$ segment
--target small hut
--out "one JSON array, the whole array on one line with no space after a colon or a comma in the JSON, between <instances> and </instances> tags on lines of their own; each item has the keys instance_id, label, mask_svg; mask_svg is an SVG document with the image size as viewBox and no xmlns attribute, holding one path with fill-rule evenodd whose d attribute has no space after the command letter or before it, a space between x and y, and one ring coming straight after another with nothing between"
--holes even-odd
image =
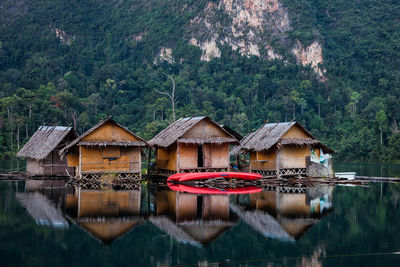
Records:
<instances>
[{"instance_id":1,"label":"small hut","mask_svg":"<svg viewBox=\"0 0 400 267\"><path fill-rule=\"evenodd\" d=\"M18 153L17 158L26 158L27 161L26 166L26 172L30 175L40 176L51 175L67 175L73 171L72 168L68 168L66 160L60 158L59 151L78 136L73 128L69 127L55 126L40 126L38 129L30 139Z\"/></svg>"},{"instance_id":2,"label":"small hut","mask_svg":"<svg viewBox=\"0 0 400 267\"><path fill-rule=\"evenodd\" d=\"M250 154L250 172L259 173L265 177L299 176L320 177L334 177L331 155L329 155L335 151L324 145L307 131L303 126L296 122L286 122L284 123L268 123L254 132L249 134L242 139L240 146L234 148L232 153L237 153L241 152Z\"/></svg>"},{"instance_id":3,"label":"small hut","mask_svg":"<svg viewBox=\"0 0 400 267\"><path fill-rule=\"evenodd\" d=\"M67 155L68 166L75 167L77 177L96 180L101 179L106 177L111 178L135 180L140 180L141 176L141 151L143 147L148 146L146 142L126 128L116 122L109 117L96 125L80 136L59 152L62 156Z\"/></svg>"},{"instance_id":4,"label":"small hut","mask_svg":"<svg viewBox=\"0 0 400 267\"><path fill-rule=\"evenodd\" d=\"M181 118L156 135L153 139L149 141L150 145L156 148L156 160L157 172L162 175L170 175L178 172L191 172L226 171L229 169L229 144L240 144L235 136L230 133L208 117L193 117L189 118Z\"/></svg>"}]
</instances>

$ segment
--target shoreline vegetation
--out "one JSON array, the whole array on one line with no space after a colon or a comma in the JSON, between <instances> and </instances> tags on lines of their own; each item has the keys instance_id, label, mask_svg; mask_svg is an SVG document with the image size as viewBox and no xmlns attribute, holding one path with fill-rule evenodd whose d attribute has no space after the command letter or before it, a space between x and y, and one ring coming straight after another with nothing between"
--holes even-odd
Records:
<instances>
[{"instance_id":1,"label":"shoreline vegetation","mask_svg":"<svg viewBox=\"0 0 400 267\"><path fill-rule=\"evenodd\" d=\"M110 115L116 120L148 141L171 122L174 118L205 115L243 135L254 131L266 122L298 121L317 138L337 152L333 156L338 161L400 163L400 133L398 127L400 115L400 29L393 21L400 13L400 7L396 1L387 1L378 5L373 0L366 0L363 5L348 0L320 1L281 1L288 11L291 28L281 36L262 36L270 39L271 47L285 59L266 60L266 51L260 50L260 56L246 56L226 45L219 45L220 55L207 61L202 60L202 50L188 41L194 31L199 42L206 30L191 28L190 21L203 16L209 1L204 0L194 1L179 0L153 1L151 6L135 0L124 1L117 4L113 1L56 1L44 0L34 5L24 0L17 6L6 0L0 13L4 26L0 30L0 159L12 159L40 125L73 126L80 135L100 120ZM311 67L298 64L289 48L299 40L305 47L316 40L322 45L322 69L326 69L324 82L319 79ZM172 48L169 60L155 61L160 51L160 46ZM221 23L231 23L231 16L217 13L214 18ZM187 8L180 11L179 6Z\"/></svg>"}]
</instances>

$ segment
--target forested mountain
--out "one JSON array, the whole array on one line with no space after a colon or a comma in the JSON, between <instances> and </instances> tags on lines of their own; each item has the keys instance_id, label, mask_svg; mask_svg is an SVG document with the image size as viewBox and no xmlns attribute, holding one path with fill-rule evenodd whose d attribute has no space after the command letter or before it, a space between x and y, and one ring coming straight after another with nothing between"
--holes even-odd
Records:
<instances>
[{"instance_id":1,"label":"forested mountain","mask_svg":"<svg viewBox=\"0 0 400 267\"><path fill-rule=\"evenodd\" d=\"M400 117L400 6L397 0L198 0L35 0L3 0L0 4L0 156L13 157L18 149L33 133L39 125L72 125L81 133L107 115L111 115L119 122L148 140L172 121L171 98L159 92L170 92L175 83L176 116L208 115L220 123L228 125L242 134L255 130L265 122L299 121L315 135L337 151L336 158L355 161L385 161L400 162L400 135L397 125Z\"/></svg>"}]
</instances>

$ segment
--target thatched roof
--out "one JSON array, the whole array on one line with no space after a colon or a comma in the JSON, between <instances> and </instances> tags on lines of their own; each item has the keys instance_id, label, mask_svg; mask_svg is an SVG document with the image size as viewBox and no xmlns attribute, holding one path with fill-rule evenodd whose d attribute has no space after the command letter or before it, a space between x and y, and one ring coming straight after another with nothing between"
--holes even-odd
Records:
<instances>
[{"instance_id":1,"label":"thatched roof","mask_svg":"<svg viewBox=\"0 0 400 267\"><path fill-rule=\"evenodd\" d=\"M16 193L16 198L21 205L25 207L28 212L38 225L52 226L58 228L68 228L68 223L61 213L59 209L57 209L53 203L45 196L37 192L31 193Z\"/></svg>"},{"instance_id":2,"label":"thatched roof","mask_svg":"<svg viewBox=\"0 0 400 267\"><path fill-rule=\"evenodd\" d=\"M166 216L150 216L149 221L154 225L172 237L179 242L199 247L206 246L210 243L216 239L223 233L238 223L235 221L224 221L218 220L208 221L200 220L190 221L186 221L178 223L175 223L170 219Z\"/></svg>"},{"instance_id":3,"label":"thatched roof","mask_svg":"<svg viewBox=\"0 0 400 267\"><path fill-rule=\"evenodd\" d=\"M143 223L144 223L144 219L139 217L138 218L134 217L87 217L83 218L79 218L74 221L80 228L99 241L104 244L109 245L113 242Z\"/></svg>"},{"instance_id":4,"label":"thatched roof","mask_svg":"<svg viewBox=\"0 0 400 267\"><path fill-rule=\"evenodd\" d=\"M243 136L231 128L226 125L221 125L222 128L233 135L234 137L235 135L235 138L239 141L243 139Z\"/></svg>"},{"instance_id":5,"label":"thatched roof","mask_svg":"<svg viewBox=\"0 0 400 267\"><path fill-rule=\"evenodd\" d=\"M159 133L152 139L148 143L153 146L167 147L171 145L177 141L185 143L193 143L197 144L210 143L239 143L235 136L228 132L215 122L208 117L204 116L199 117L181 118L170 125ZM206 120L214 125L219 128L224 132L231 137L213 137L211 136L207 138L180 138L196 125L203 120Z\"/></svg>"},{"instance_id":6,"label":"thatched roof","mask_svg":"<svg viewBox=\"0 0 400 267\"><path fill-rule=\"evenodd\" d=\"M202 244L197 241L180 228L166 216L149 216L149 221L158 228L172 237L179 242L188 244L199 247L202 247Z\"/></svg>"},{"instance_id":7,"label":"thatched roof","mask_svg":"<svg viewBox=\"0 0 400 267\"><path fill-rule=\"evenodd\" d=\"M107 117L107 118L101 121L76 139L63 149L60 151L60 155L65 155L70 149L76 145L97 146L148 146L147 142L143 139L136 135L131 131L127 128L123 126L115 121L110 117ZM111 122L117 125L123 129L128 132L140 141L136 142L128 141L113 142L95 141L81 141L82 139L103 125L108 122Z\"/></svg>"},{"instance_id":8,"label":"thatched roof","mask_svg":"<svg viewBox=\"0 0 400 267\"><path fill-rule=\"evenodd\" d=\"M321 147L324 151L329 153L333 153L334 151L328 147L324 145L309 132L300 124L297 122L286 122L282 123L268 123L254 132L249 134L243 138L239 146L235 147L230 154L236 154L240 151L258 151L267 150L277 144L282 145L298 145L317 146ZM282 139L282 136L287 132L294 126L296 126L306 134L309 138L290 138Z\"/></svg>"},{"instance_id":9,"label":"thatched roof","mask_svg":"<svg viewBox=\"0 0 400 267\"><path fill-rule=\"evenodd\" d=\"M195 221L186 221L178 224L179 227L188 234L195 240L205 246L212 242L222 235L225 232L231 228L236 225L236 221L228 221L214 220L210 221L199 220Z\"/></svg>"},{"instance_id":10,"label":"thatched roof","mask_svg":"<svg viewBox=\"0 0 400 267\"><path fill-rule=\"evenodd\" d=\"M295 239L285 231L277 220L272 216L265 212L259 210L247 211L242 210L240 207L234 204L230 203L230 209L242 219L246 223L252 227L255 230L263 235L264 237L276 239L284 241L295 241Z\"/></svg>"},{"instance_id":11,"label":"thatched roof","mask_svg":"<svg viewBox=\"0 0 400 267\"><path fill-rule=\"evenodd\" d=\"M22 158L28 158L36 160L41 160L45 158L63 141L66 136L71 133L75 139L78 136L73 128L69 127L57 126L40 126L38 129L22 149L18 152L17 157Z\"/></svg>"}]
</instances>

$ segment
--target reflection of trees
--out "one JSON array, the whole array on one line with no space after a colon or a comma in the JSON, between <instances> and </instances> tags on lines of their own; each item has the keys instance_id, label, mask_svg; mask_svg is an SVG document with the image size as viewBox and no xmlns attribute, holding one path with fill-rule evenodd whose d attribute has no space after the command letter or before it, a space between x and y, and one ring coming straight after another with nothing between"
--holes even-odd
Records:
<instances>
[{"instance_id":1,"label":"reflection of trees","mask_svg":"<svg viewBox=\"0 0 400 267\"><path fill-rule=\"evenodd\" d=\"M80 266L85 264L102 266L115 265L153 266L157 264L196 264L200 262L222 262L228 259L231 263L239 262L243 264L266 265L271 262L277 265L286 264L291 265L314 262L317 254L323 264L391 266L396 266L396 257L349 257L342 259L324 259L324 255L328 256L341 254L346 255L354 253L385 252L398 250L400 237L397 223L400 219L400 215L397 209L400 184L381 184L371 184L371 188L349 187L336 187L333 202L334 210L311 228L295 243L288 243L267 239L256 233L248 226L241 221L204 249L189 246L173 240L171 248L171 238L147 221L115 242L107 249L84 232L73 226L66 230L55 230L48 227L41 227L36 224L16 201L14 194L16 184L1 182L0 187L0 249L5 265L24 266L61 266L65 264ZM143 190L142 201L147 200L147 190ZM19 248L23 248L23 253L15 253ZM351 216L351 208L354 212Z\"/></svg>"}]
</instances>

